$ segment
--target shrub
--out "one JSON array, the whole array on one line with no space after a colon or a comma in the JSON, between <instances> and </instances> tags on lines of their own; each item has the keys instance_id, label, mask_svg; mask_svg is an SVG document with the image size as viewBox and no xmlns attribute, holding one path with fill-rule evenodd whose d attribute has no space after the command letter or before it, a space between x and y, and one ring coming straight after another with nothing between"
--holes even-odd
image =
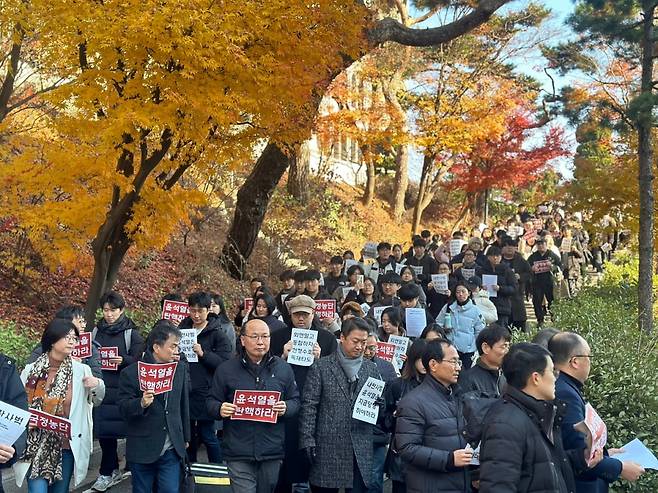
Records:
<instances>
[{"instance_id":1,"label":"shrub","mask_svg":"<svg viewBox=\"0 0 658 493\"><path fill-rule=\"evenodd\" d=\"M0 334L3 334L0 338L0 352L12 358L16 361L18 367L23 368L28 357L38 341L30 338L22 333L28 331L20 331L15 323L11 321L6 321L0 320Z\"/></svg>"}]
</instances>

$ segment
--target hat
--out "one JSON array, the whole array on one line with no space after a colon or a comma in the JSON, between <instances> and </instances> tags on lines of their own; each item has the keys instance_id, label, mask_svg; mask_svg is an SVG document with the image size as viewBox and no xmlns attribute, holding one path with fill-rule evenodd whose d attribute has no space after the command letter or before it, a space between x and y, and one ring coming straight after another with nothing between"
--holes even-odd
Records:
<instances>
[{"instance_id":1,"label":"hat","mask_svg":"<svg viewBox=\"0 0 658 493\"><path fill-rule=\"evenodd\" d=\"M478 276L474 275L469 278L466 282L467 285L470 291L476 287L479 288L482 288L482 279Z\"/></svg>"},{"instance_id":2,"label":"hat","mask_svg":"<svg viewBox=\"0 0 658 493\"><path fill-rule=\"evenodd\" d=\"M293 314L297 312L301 312L312 313L316 307L315 301L310 297L306 295L299 295L288 301L286 301L286 305L290 314Z\"/></svg>"},{"instance_id":3,"label":"hat","mask_svg":"<svg viewBox=\"0 0 658 493\"><path fill-rule=\"evenodd\" d=\"M363 317L364 317L364 313L362 308L361 307L358 303L354 301L351 301L346 303L342 306L340 311L341 317L348 311L352 311L358 315L356 316Z\"/></svg>"}]
</instances>

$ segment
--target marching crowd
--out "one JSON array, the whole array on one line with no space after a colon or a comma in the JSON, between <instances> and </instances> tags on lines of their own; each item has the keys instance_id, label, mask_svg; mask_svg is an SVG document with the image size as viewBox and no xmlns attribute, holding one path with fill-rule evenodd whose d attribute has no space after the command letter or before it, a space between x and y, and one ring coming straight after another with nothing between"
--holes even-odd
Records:
<instances>
[{"instance_id":1,"label":"marching crowd","mask_svg":"<svg viewBox=\"0 0 658 493\"><path fill-rule=\"evenodd\" d=\"M504 224L455 232L444 241L426 231L413 239L410 250L384 242L364 247L358 260L350 250L332 258L325 273L312 268L281 273L282 289L275 294L264 279L254 278L250 285L252 296L239 307L231 321L221 296L208 292L166 295L164 301L187 301L188 316L177 325L169 320L158 320L145 339L125 312L126 302L118 292L107 292L100 301L102 316L91 332L91 355L82 359L71 356L86 328L83 308L68 305L55 314L21 374L10 358L0 355L0 400L17 407L39 411L71 421L68 435L31 424L18 442L0 445L0 465L13 467L18 486L26 482L29 493L65 492L86 478L94 436L102 451L99 475L92 489L103 493L122 479L117 440L126 438L125 457L134 493L185 491L186 464L197 460L199 446L205 446L208 462L227 464L232 492L241 493L355 492L383 493L385 477L390 479L394 493L467 492L605 492L619 478L634 481L645 471L638 464L613 458L619 451L595 447L574 425L584 421L587 402L582 392L592 364L591 346L579 335L543 328L532 343L512 343L513 330L527 331L525 300L531 298L538 324L544 324L555 295L576 296L587 265L600 272L606 257L624 240L619 234L586 233L577 216L568 217L544 204L532 215L521 205L517 215ZM238 419L237 391L265 391L277 397L268 402L274 421ZM177 362L166 393L141 387L140 364L165 364ZM296 330L314 331L308 367L293 358ZM356 416L368 383L381 381L383 389L368 402L374 412L371 420ZM408 348L396 358L381 357L378 345L407 338ZM181 352L181 330L195 330L192 353ZM411 330L409 312L422 310L422 330ZM329 299L337 306L334 317L318 310L318 306ZM118 349L102 358L102 348Z\"/></svg>"}]
</instances>

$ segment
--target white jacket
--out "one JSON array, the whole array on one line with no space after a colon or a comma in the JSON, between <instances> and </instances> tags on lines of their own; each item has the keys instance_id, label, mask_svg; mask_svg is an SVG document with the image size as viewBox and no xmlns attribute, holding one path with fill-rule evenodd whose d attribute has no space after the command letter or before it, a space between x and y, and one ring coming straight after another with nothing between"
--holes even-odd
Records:
<instances>
[{"instance_id":1,"label":"white jacket","mask_svg":"<svg viewBox=\"0 0 658 493\"><path fill-rule=\"evenodd\" d=\"M94 389L85 389L82 382L84 377L93 376L90 368L86 365L74 360L73 364L72 387L72 397L69 418L71 422L71 437L70 444L74 459L73 482L75 486L79 485L87 475L89 461L93 444L93 435L92 408L100 404L105 394L105 386L103 380L99 378L99 385ZM30 467L30 462L18 461L13 466L17 486L21 487L25 477ZM21 374L21 379L24 385L33 364L28 364Z\"/></svg>"},{"instance_id":2,"label":"white jacket","mask_svg":"<svg viewBox=\"0 0 658 493\"><path fill-rule=\"evenodd\" d=\"M480 311L484 319L486 325L496 322L498 318L497 310L495 306L488 296L488 292L486 290L480 289L477 294L475 294L473 298L476 305Z\"/></svg>"}]
</instances>

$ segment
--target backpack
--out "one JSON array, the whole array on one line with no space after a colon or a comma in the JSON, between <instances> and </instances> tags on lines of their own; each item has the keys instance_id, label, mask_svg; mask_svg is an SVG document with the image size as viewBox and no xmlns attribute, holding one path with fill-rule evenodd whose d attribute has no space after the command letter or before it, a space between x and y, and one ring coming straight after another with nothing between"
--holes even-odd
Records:
<instances>
[{"instance_id":1,"label":"backpack","mask_svg":"<svg viewBox=\"0 0 658 493\"><path fill-rule=\"evenodd\" d=\"M124 331L124 340L126 348L126 352L128 353L130 352L132 335L132 328L131 328ZM97 335L98 329L96 326L92 331L92 340L95 340Z\"/></svg>"}]
</instances>

